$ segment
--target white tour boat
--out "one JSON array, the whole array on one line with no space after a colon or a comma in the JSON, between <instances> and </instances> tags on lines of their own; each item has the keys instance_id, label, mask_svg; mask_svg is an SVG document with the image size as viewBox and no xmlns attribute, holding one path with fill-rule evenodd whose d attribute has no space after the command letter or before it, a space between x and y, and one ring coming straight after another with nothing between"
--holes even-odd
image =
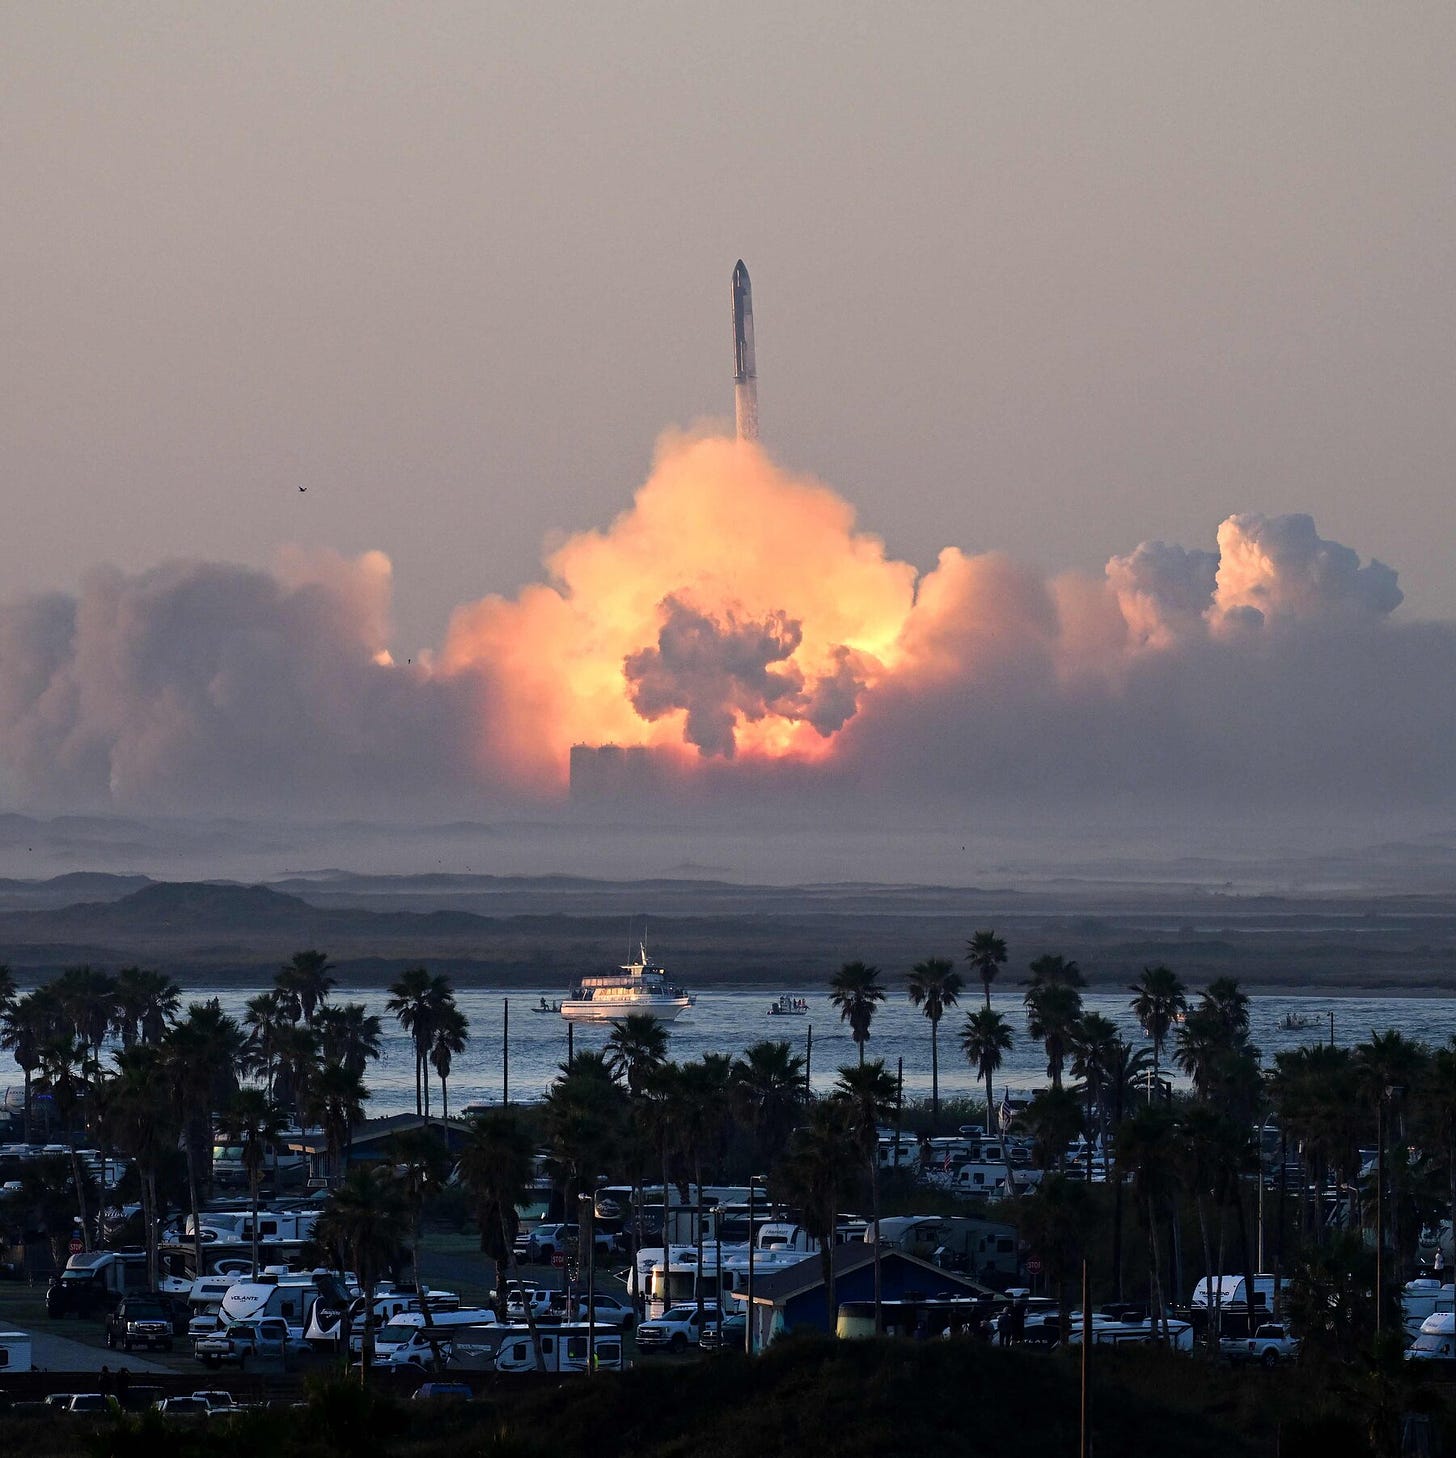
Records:
<instances>
[{"instance_id":1,"label":"white tour boat","mask_svg":"<svg viewBox=\"0 0 1456 1458\"><path fill-rule=\"evenodd\" d=\"M639 958L620 967L616 973L582 978L575 995L563 1001L559 1009L563 1018L574 1021L604 1022L618 1020L633 1014L649 1014L663 1021L674 1020L690 1007L693 1001L645 951L645 945L639 944Z\"/></svg>"}]
</instances>

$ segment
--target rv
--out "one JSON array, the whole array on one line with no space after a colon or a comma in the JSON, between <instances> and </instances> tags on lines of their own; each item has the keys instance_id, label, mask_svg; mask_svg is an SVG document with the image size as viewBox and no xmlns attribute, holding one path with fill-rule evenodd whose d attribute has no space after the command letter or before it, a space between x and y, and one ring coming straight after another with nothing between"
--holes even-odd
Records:
<instances>
[{"instance_id":1,"label":"rv","mask_svg":"<svg viewBox=\"0 0 1456 1458\"><path fill-rule=\"evenodd\" d=\"M963 1164L956 1172L949 1187L953 1194L966 1197L981 1197L992 1201L1006 1196L1007 1166L1004 1161L994 1163L970 1162ZM1013 1194L1029 1194L1043 1178L1043 1171L1031 1169L1020 1169L1012 1166Z\"/></svg>"},{"instance_id":2,"label":"rv","mask_svg":"<svg viewBox=\"0 0 1456 1458\"><path fill-rule=\"evenodd\" d=\"M15 1372L30 1372L32 1364L32 1339L29 1333L11 1330L0 1330L0 1375L8 1375Z\"/></svg>"},{"instance_id":3,"label":"rv","mask_svg":"<svg viewBox=\"0 0 1456 1458\"><path fill-rule=\"evenodd\" d=\"M1450 1314L1456 1310L1456 1287L1431 1278L1423 1278L1407 1282L1402 1291L1403 1325L1408 1339L1413 1341L1423 1332L1426 1319L1439 1314Z\"/></svg>"},{"instance_id":4,"label":"rv","mask_svg":"<svg viewBox=\"0 0 1456 1458\"><path fill-rule=\"evenodd\" d=\"M272 1267L258 1276L236 1281L229 1286L221 1301L219 1315L224 1326L234 1322L266 1317L280 1317L287 1323L292 1340L304 1340L314 1308L320 1298L342 1305L343 1294L333 1274L326 1271L298 1274Z\"/></svg>"},{"instance_id":5,"label":"rv","mask_svg":"<svg viewBox=\"0 0 1456 1458\"><path fill-rule=\"evenodd\" d=\"M1424 1321L1414 1343L1404 1352L1405 1360L1433 1364L1425 1370L1447 1376L1456 1375L1456 1314L1449 1310L1432 1314Z\"/></svg>"},{"instance_id":6,"label":"rv","mask_svg":"<svg viewBox=\"0 0 1456 1458\"><path fill-rule=\"evenodd\" d=\"M1014 1278L1018 1270L1017 1236L1013 1226L969 1217L910 1216L882 1219L878 1233L881 1244L907 1253L944 1269L960 1271L984 1278L997 1276ZM865 1241L872 1243L877 1233L872 1225L866 1230Z\"/></svg>"},{"instance_id":7,"label":"rv","mask_svg":"<svg viewBox=\"0 0 1456 1458\"><path fill-rule=\"evenodd\" d=\"M468 1344L470 1336L478 1336L480 1329L499 1325L495 1312L480 1308L468 1308L450 1312L431 1313L433 1322L427 1327L423 1313L418 1311L398 1313L383 1327L375 1332L375 1365L396 1367L413 1366L425 1371L435 1368L435 1350L439 1348L443 1365L449 1355L453 1340L458 1337Z\"/></svg>"},{"instance_id":8,"label":"rv","mask_svg":"<svg viewBox=\"0 0 1456 1458\"><path fill-rule=\"evenodd\" d=\"M1216 1306L1225 1313L1249 1314L1247 1284L1243 1276L1225 1275L1219 1278L1202 1277L1195 1284L1190 1302L1190 1310L1206 1313ZM1257 1317L1272 1314L1275 1298L1275 1277L1268 1273L1254 1274L1254 1292L1253 1315ZM1279 1289L1281 1293L1286 1292L1290 1284L1289 1278L1280 1278Z\"/></svg>"},{"instance_id":9,"label":"rv","mask_svg":"<svg viewBox=\"0 0 1456 1458\"><path fill-rule=\"evenodd\" d=\"M589 1349L589 1328L584 1325L562 1325L539 1331L542 1368L550 1373L585 1372L592 1366L599 1370L621 1370L623 1366L622 1340L618 1331L597 1329L593 1356ZM494 1371L506 1373L538 1371L533 1341L527 1331L501 1344L495 1355Z\"/></svg>"}]
</instances>

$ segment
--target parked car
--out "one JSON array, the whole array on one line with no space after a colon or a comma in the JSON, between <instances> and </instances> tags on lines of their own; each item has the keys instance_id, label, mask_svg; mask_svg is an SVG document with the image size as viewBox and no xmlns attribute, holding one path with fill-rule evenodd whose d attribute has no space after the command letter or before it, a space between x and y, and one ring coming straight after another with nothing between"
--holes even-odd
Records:
<instances>
[{"instance_id":1,"label":"parked car","mask_svg":"<svg viewBox=\"0 0 1456 1458\"><path fill-rule=\"evenodd\" d=\"M249 1360L258 1357L286 1357L290 1342L287 1321L280 1317L264 1317L234 1321L222 1333L198 1339L195 1348L195 1356L210 1368L215 1369L225 1363L236 1363L241 1370Z\"/></svg>"},{"instance_id":2,"label":"parked car","mask_svg":"<svg viewBox=\"0 0 1456 1458\"><path fill-rule=\"evenodd\" d=\"M1226 1338L1220 1342L1220 1352L1234 1363L1258 1363L1268 1369L1297 1358L1300 1345L1299 1339L1291 1336L1282 1324L1265 1324L1256 1328L1254 1336L1249 1338Z\"/></svg>"},{"instance_id":3,"label":"parked car","mask_svg":"<svg viewBox=\"0 0 1456 1458\"><path fill-rule=\"evenodd\" d=\"M551 1310L552 1298L561 1294L544 1288L528 1287L516 1287L509 1290L506 1303L506 1315L509 1322L525 1322L528 1306L533 1317L539 1321L547 1318Z\"/></svg>"},{"instance_id":4,"label":"parked car","mask_svg":"<svg viewBox=\"0 0 1456 1458\"><path fill-rule=\"evenodd\" d=\"M161 1399L156 1405L155 1410L168 1417L179 1417L192 1419L205 1418L209 1415L208 1403L196 1396L173 1396Z\"/></svg>"},{"instance_id":5,"label":"parked car","mask_svg":"<svg viewBox=\"0 0 1456 1458\"><path fill-rule=\"evenodd\" d=\"M636 1338L639 1350L664 1349L679 1353L700 1342L705 1327L719 1319L720 1314L714 1304L705 1304L700 1315L696 1304L671 1307L660 1317L641 1323L637 1329Z\"/></svg>"},{"instance_id":6,"label":"parked car","mask_svg":"<svg viewBox=\"0 0 1456 1458\"><path fill-rule=\"evenodd\" d=\"M579 1226L575 1224L549 1223L536 1227L525 1240L525 1257L529 1262L550 1264L557 1254L576 1254L579 1243ZM597 1256L610 1256L617 1250L616 1236L598 1229L593 1236Z\"/></svg>"},{"instance_id":7,"label":"parked car","mask_svg":"<svg viewBox=\"0 0 1456 1458\"><path fill-rule=\"evenodd\" d=\"M106 1341L108 1349L130 1351L136 1348L171 1350L173 1346L173 1323L170 1311L153 1293L143 1295L125 1296L106 1319Z\"/></svg>"},{"instance_id":8,"label":"parked car","mask_svg":"<svg viewBox=\"0 0 1456 1458\"><path fill-rule=\"evenodd\" d=\"M115 1399L100 1393L77 1393L70 1395L64 1406L65 1411L76 1414L101 1415L116 1410L117 1406Z\"/></svg>"},{"instance_id":9,"label":"parked car","mask_svg":"<svg viewBox=\"0 0 1456 1458\"><path fill-rule=\"evenodd\" d=\"M230 1392L223 1390L202 1390L193 1392L191 1396L205 1403L211 1416L226 1415L243 1411L243 1406L237 1403Z\"/></svg>"},{"instance_id":10,"label":"parked car","mask_svg":"<svg viewBox=\"0 0 1456 1458\"><path fill-rule=\"evenodd\" d=\"M630 1300L607 1293L599 1291L589 1300L584 1294L577 1299L577 1314L575 1319L580 1323L588 1322L592 1315L598 1325L612 1326L624 1331L630 1330L637 1320L636 1308Z\"/></svg>"},{"instance_id":11,"label":"parked car","mask_svg":"<svg viewBox=\"0 0 1456 1458\"><path fill-rule=\"evenodd\" d=\"M724 1316L720 1326L710 1321L704 1327L699 1342L701 1350L743 1350L745 1346L747 1319L745 1313L733 1313Z\"/></svg>"}]
</instances>

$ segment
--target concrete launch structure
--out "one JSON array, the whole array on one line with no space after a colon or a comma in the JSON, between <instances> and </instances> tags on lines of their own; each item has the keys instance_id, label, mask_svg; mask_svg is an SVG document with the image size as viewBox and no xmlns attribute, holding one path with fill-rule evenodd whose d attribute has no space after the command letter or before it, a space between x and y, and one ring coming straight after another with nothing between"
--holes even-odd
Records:
<instances>
[{"instance_id":1,"label":"concrete launch structure","mask_svg":"<svg viewBox=\"0 0 1456 1458\"><path fill-rule=\"evenodd\" d=\"M733 315L735 403L737 436L739 440L757 441L759 431L751 285L747 269L740 258L735 267L732 277L732 311Z\"/></svg>"}]
</instances>

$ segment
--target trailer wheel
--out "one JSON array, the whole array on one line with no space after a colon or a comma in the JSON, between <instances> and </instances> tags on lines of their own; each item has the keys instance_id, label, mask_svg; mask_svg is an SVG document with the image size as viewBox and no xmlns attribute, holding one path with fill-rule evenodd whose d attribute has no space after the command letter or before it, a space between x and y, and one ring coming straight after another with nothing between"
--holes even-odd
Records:
<instances>
[{"instance_id":1,"label":"trailer wheel","mask_svg":"<svg viewBox=\"0 0 1456 1458\"><path fill-rule=\"evenodd\" d=\"M1277 1366L1278 1358L1277 1352L1272 1348L1265 1350L1262 1356L1261 1361L1265 1369L1272 1369Z\"/></svg>"}]
</instances>

